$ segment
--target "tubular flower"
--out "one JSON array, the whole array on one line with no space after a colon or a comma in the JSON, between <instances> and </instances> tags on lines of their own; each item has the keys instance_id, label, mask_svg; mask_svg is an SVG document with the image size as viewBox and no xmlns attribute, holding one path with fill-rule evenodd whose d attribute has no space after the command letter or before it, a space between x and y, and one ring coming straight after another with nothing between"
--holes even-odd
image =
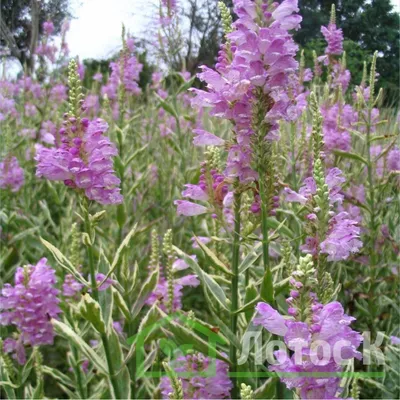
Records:
<instances>
[{"instance_id":1,"label":"tubular flower","mask_svg":"<svg viewBox=\"0 0 400 400\"><path fill-rule=\"evenodd\" d=\"M108 128L108 124L100 118L90 122L87 118L78 119L71 117L65 121L65 127L61 128L59 132L61 137L62 146L58 148L50 148L40 147L36 153L37 169L36 176L46 178L50 180L63 180L64 184L70 187L83 190L88 198L102 204L117 204L123 201L119 186L120 181L114 173L112 159L118 152L115 146L105 134Z\"/></svg>"},{"instance_id":2,"label":"tubular flower","mask_svg":"<svg viewBox=\"0 0 400 400\"><path fill-rule=\"evenodd\" d=\"M250 167L253 160L251 141L254 132L252 128L252 103L259 101L255 93L261 93L265 104L265 121L269 128L264 140L276 140L279 136L278 120L289 120L288 111L291 101L287 93L290 82L289 76L299 67L295 57L298 48L288 31L299 27L302 18L295 13L299 11L296 0L285 0L281 4L261 5L248 0L235 0L234 10L238 18L233 25L233 31L227 34L229 45L224 44L221 48L215 70L203 66L197 78L206 83L207 91L192 89L196 96L192 101L193 106L210 108L210 114L220 118L228 119L233 123L237 144L230 146L225 174L231 177L238 177L243 183L257 179L257 173ZM201 133L203 137L196 140L217 140Z\"/></svg>"},{"instance_id":3,"label":"tubular flower","mask_svg":"<svg viewBox=\"0 0 400 400\"><path fill-rule=\"evenodd\" d=\"M357 349L362 341L362 336L357 332L351 329L350 324L356 319L345 314L343 308L339 302L332 302L325 305L318 303L310 292L311 307L312 311L308 321L304 322L296 318L290 317L286 318L268 304L259 302L256 308L258 314L253 321L255 325L261 325L271 333L283 337L285 343L289 350L294 351L293 355L289 356L285 350L275 351L276 363L269 369L282 375L281 379L289 389L296 389L301 399L336 399L340 391L340 378L333 374L342 371L342 366L336 362L339 358L346 360L354 358L361 359L361 354ZM317 373L328 373L332 372L332 376L317 377ZM300 296L298 290L291 290L292 297ZM297 315L298 310L289 308L290 315ZM321 361L321 342L324 346L323 358ZM294 282L300 288L300 282Z\"/></svg>"},{"instance_id":4,"label":"tubular flower","mask_svg":"<svg viewBox=\"0 0 400 400\"><path fill-rule=\"evenodd\" d=\"M220 360L208 358L201 353L197 353L182 356L171 362L171 366L175 371L182 382L183 393L184 399L223 399L230 398L230 392L233 386L231 381L228 377L229 365ZM160 387L163 399L169 399L169 396L173 391L169 377L165 376L161 378ZM211 371L207 374L208 368Z\"/></svg>"},{"instance_id":5,"label":"tubular flower","mask_svg":"<svg viewBox=\"0 0 400 400\"><path fill-rule=\"evenodd\" d=\"M55 288L56 281L55 270L48 266L46 258L42 258L36 265L29 265L22 268L17 268L14 287L9 284L5 284L0 298L0 307L2 311L0 315L0 325L15 325L20 333L18 341L12 339L8 339L5 351L16 351L18 360L21 365L25 362L25 353L23 345L37 346L40 345L52 344L54 337L53 328L49 318L57 318L61 310L58 305L60 301L58 298L59 290Z\"/></svg>"},{"instance_id":6,"label":"tubular flower","mask_svg":"<svg viewBox=\"0 0 400 400\"><path fill-rule=\"evenodd\" d=\"M325 53L331 55L341 55L343 52L343 34L342 29L338 29L335 24L329 23L328 27L322 26L321 28L321 32L328 44L327 48L325 49Z\"/></svg>"}]
</instances>

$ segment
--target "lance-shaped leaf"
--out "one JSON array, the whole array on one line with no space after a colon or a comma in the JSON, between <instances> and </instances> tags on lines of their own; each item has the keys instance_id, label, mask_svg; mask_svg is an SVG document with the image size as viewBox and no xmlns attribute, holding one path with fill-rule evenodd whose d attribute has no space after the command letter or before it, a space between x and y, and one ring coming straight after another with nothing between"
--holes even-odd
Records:
<instances>
[{"instance_id":1,"label":"lance-shaped leaf","mask_svg":"<svg viewBox=\"0 0 400 400\"><path fill-rule=\"evenodd\" d=\"M134 304L131 309L131 318L132 320L138 315L145 303L149 296L155 289L158 283L159 279L159 269L157 266L142 286Z\"/></svg>"},{"instance_id":2,"label":"lance-shaped leaf","mask_svg":"<svg viewBox=\"0 0 400 400\"><path fill-rule=\"evenodd\" d=\"M274 300L274 291L273 278L272 273L270 268L267 268L264 275L261 285L260 291L260 295L261 299L270 304L272 304Z\"/></svg>"},{"instance_id":3,"label":"lance-shaped leaf","mask_svg":"<svg viewBox=\"0 0 400 400\"><path fill-rule=\"evenodd\" d=\"M243 274L246 270L256 263L261 256L263 251L262 247L262 243L261 242L257 244L256 244L246 256L240 264L239 267L239 275Z\"/></svg>"},{"instance_id":4,"label":"lance-shaped leaf","mask_svg":"<svg viewBox=\"0 0 400 400\"><path fill-rule=\"evenodd\" d=\"M229 311L228 306L227 308L228 301L224 292L220 285L209 275L202 270L196 261L195 261L185 253L175 246L173 248L177 255L185 261L192 270L196 273L203 285L205 285L208 289L212 295L225 310Z\"/></svg>"},{"instance_id":5,"label":"lance-shaped leaf","mask_svg":"<svg viewBox=\"0 0 400 400\"><path fill-rule=\"evenodd\" d=\"M213 266L217 269L223 272L228 275L233 276L232 272L228 270L225 264L215 255L213 251L208 248L204 243L195 236L194 236L197 243L201 249L202 249L206 256L210 261Z\"/></svg>"},{"instance_id":6,"label":"lance-shaped leaf","mask_svg":"<svg viewBox=\"0 0 400 400\"><path fill-rule=\"evenodd\" d=\"M57 381L64 385L75 388L76 384L76 383L71 380L71 378L66 375L58 370L47 366L43 366L43 373L48 375L55 379Z\"/></svg>"},{"instance_id":7,"label":"lance-shaped leaf","mask_svg":"<svg viewBox=\"0 0 400 400\"><path fill-rule=\"evenodd\" d=\"M245 296L245 304L239 312L244 311L247 322L250 322L253 316L255 310L255 306L259 299L258 293L256 288L254 284L250 284L250 285L246 287Z\"/></svg>"},{"instance_id":8,"label":"lance-shaped leaf","mask_svg":"<svg viewBox=\"0 0 400 400\"><path fill-rule=\"evenodd\" d=\"M120 344L118 336L114 329L112 328L107 332L109 348L111 355L112 355L111 360L115 376L114 382L117 386L120 397L116 397L114 390L114 386L110 384L110 389L113 395L112 398L130 399L130 393L131 389L129 372L127 367L125 366L123 354Z\"/></svg>"},{"instance_id":9,"label":"lance-shaped leaf","mask_svg":"<svg viewBox=\"0 0 400 400\"><path fill-rule=\"evenodd\" d=\"M106 326L102 316L102 314L99 303L92 298L89 294L82 295L82 297L80 302L78 306L81 316L86 320L90 322L93 326L100 334L104 334L106 331Z\"/></svg>"},{"instance_id":10,"label":"lance-shaped leaf","mask_svg":"<svg viewBox=\"0 0 400 400\"><path fill-rule=\"evenodd\" d=\"M141 148L136 150L127 160L125 163L125 168L127 168L132 161L141 153L147 148L149 144L148 143L141 147Z\"/></svg>"},{"instance_id":11,"label":"lance-shaped leaf","mask_svg":"<svg viewBox=\"0 0 400 400\"><path fill-rule=\"evenodd\" d=\"M52 319L51 321L56 331L60 336L64 337L73 343L95 366L101 373L106 375L108 374L108 370L104 362L98 354L76 333L66 324L58 320Z\"/></svg>"},{"instance_id":12,"label":"lance-shaped leaf","mask_svg":"<svg viewBox=\"0 0 400 400\"><path fill-rule=\"evenodd\" d=\"M75 279L83 284L89 288L89 284L75 268L71 262L69 261L67 257L62 254L60 250L50 243L44 239L40 238L41 241L44 245L52 254L55 259L59 265L69 273L73 275Z\"/></svg>"},{"instance_id":13,"label":"lance-shaped leaf","mask_svg":"<svg viewBox=\"0 0 400 400\"><path fill-rule=\"evenodd\" d=\"M180 118L179 117L176 110L175 109L172 105L168 103L159 96L157 95L155 96L158 98L160 106L167 112L171 115L176 119Z\"/></svg>"},{"instance_id":14,"label":"lance-shaped leaf","mask_svg":"<svg viewBox=\"0 0 400 400\"><path fill-rule=\"evenodd\" d=\"M122 296L115 288L112 288L113 296L113 298L117 307L121 312L124 316L126 320L126 323L129 323L131 321L131 317L130 313L129 308Z\"/></svg>"},{"instance_id":15,"label":"lance-shaped leaf","mask_svg":"<svg viewBox=\"0 0 400 400\"><path fill-rule=\"evenodd\" d=\"M136 232L137 224L135 224L135 225L130 232L129 232L120 245L115 255L110 269L103 280L97 287L101 287L114 271L120 263L120 260L123 252L129 245L132 238L135 234Z\"/></svg>"},{"instance_id":16,"label":"lance-shaped leaf","mask_svg":"<svg viewBox=\"0 0 400 400\"><path fill-rule=\"evenodd\" d=\"M106 327L112 326L113 301L114 301L113 293L115 289L113 287L112 290L103 290L98 292L99 298L99 304L101 309L102 317L105 323ZM106 275L110 269L110 265L102 249L100 249L99 261L98 268L99 272Z\"/></svg>"},{"instance_id":17,"label":"lance-shaped leaf","mask_svg":"<svg viewBox=\"0 0 400 400\"><path fill-rule=\"evenodd\" d=\"M345 158L354 160L359 161L368 166L368 161L364 158L361 156L357 154L343 151L338 150L334 150L333 153L337 156L339 156Z\"/></svg>"},{"instance_id":18,"label":"lance-shaped leaf","mask_svg":"<svg viewBox=\"0 0 400 400\"><path fill-rule=\"evenodd\" d=\"M271 399L275 398L275 393L277 384L280 380L277 378L269 378L263 385L254 391L253 395L254 399Z\"/></svg>"}]
</instances>

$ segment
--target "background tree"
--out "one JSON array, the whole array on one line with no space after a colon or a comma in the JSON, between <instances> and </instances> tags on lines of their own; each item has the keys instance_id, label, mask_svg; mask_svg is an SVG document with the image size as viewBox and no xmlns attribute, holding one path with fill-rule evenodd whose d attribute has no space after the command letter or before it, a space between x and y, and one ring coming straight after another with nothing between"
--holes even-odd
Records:
<instances>
[{"instance_id":1,"label":"background tree","mask_svg":"<svg viewBox=\"0 0 400 400\"><path fill-rule=\"evenodd\" d=\"M399 102L399 93L398 86L400 77L399 72L400 67L399 60L399 14L394 11L390 0L299 0L300 13L303 17L301 29L294 35L296 42L307 49L315 47L315 39L322 39L320 27L329 23L330 10L332 2L336 5L337 15L337 24L343 31L346 40L345 47L346 51L359 54L372 55L376 49L379 53L377 64L377 70L380 75L379 85L385 89L386 102ZM356 78L362 68L362 60L359 65L348 65L353 77L353 83L360 83Z\"/></svg>"},{"instance_id":2,"label":"background tree","mask_svg":"<svg viewBox=\"0 0 400 400\"><path fill-rule=\"evenodd\" d=\"M55 34L60 32L63 21L71 16L69 5L69 0L0 0L0 52L10 57L18 59L22 66L26 68L27 73L32 72L33 66L33 55L38 41L42 34L42 23L49 19L53 21L55 29Z\"/></svg>"}]
</instances>

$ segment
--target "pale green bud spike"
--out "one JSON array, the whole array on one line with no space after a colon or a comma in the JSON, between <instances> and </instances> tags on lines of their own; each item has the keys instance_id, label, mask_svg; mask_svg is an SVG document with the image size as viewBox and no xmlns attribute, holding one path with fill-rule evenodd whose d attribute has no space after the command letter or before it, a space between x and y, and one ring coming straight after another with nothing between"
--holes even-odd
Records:
<instances>
[{"instance_id":1,"label":"pale green bud spike","mask_svg":"<svg viewBox=\"0 0 400 400\"><path fill-rule=\"evenodd\" d=\"M172 231L170 228L165 234L163 240L163 250L164 254L168 257L170 257L173 255L172 244Z\"/></svg>"},{"instance_id":2,"label":"pale green bud spike","mask_svg":"<svg viewBox=\"0 0 400 400\"><path fill-rule=\"evenodd\" d=\"M325 304L331 301L334 291L334 282L330 273L326 271L322 274L322 278L318 283L318 289L320 294L319 298L322 303Z\"/></svg>"},{"instance_id":3,"label":"pale green bud spike","mask_svg":"<svg viewBox=\"0 0 400 400\"><path fill-rule=\"evenodd\" d=\"M76 60L72 59L69 64L68 69L68 75L69 97L69 115L72 117L79 118L80 114L80 103L82 99L83 101L84 96L82 92L82 88L80 78L78 72L78 66Z\"/></svg>"},{"instance_id":4,"label":"pale green bud spike","mask_svg":"<svg viewBox=\"0 0 400 400\"><path fill-rule=\"evenodd\" d=\"M72 225L71 232L71 239L70 256L70 260L74 267L77 268L80 264L81 266L80 247L81 237L80 232L79 232L77 223L73 223Z\"/></svg>"},{"instance_id":5,"label":"pale green bud spike","mask_svg":"<svg viewBox=\"0 0 400 400\"><path fill-rule=\"evenodd\" d=\"M364 87L366 83L367 79L367 64L365 60L363 63L363 70L362 79L360 85L360 86Z\"/></svg>"},{"instance_id":6,"label":"pale green bud spike","mask_svg":"<svg viewBox=\"0 0 400 400\"><path fill-rule=\"evenodd\" d=\"M123 44L124 42L125 44L125 35L126 33L125 26L122 22L121 36Z\"/></svg>"},{"instance_id":7,"label":"pale green bud spike","mask_svg":"<svg viewBox=\"0 0 400 400\"><path fill-rule=\"evenodd\" d=\"M181 380L180 380L175 372L169 365L167 362L162 362L163 366L170 380L172 391L169 395L169 399L178 400L182 400L184 399L183 394L183 389Z\"/></svg>"},{"instance_id":8,"label":"pale green bud spike","mask_svg":"<svg viewBox=\"0 0 400 400\"><path fill-rule=\"evenodd\" d=\"M158 268L159 264L159 244L156 230L152 230L151 245L151 249L150 266L154 268Z\"/></svg>"},{"instance_id":9,"label":"pale green bud spike","mask_svg":"<svg viewBox=\"0 0 400 400\"><path fill-rule=\"evenodd\" d=\"M304 50L301 51L300 61L299 65L301 70L304 69L305 65L305 63Z\"/></svg>"},{"instance_id":10,"label":"pale green bud spike","mask_svg":"<svg viewBox=\"0 0 400 400\"><path fill-rule=\"evenodd\" d=\"M253 391L250 385L247 385L243 383L242 382L240 392L240 396L242 400L253 400Z\"/></svg>"},{"instance_id":11,"label":"pale green bud spike","mask_svg":"<svg viewBox=\"0 0 400 400\"><path fill-rule=\"evenodd\" d=\"M168 284L168 297L167 308L170 314L173 312L174 290L173 264L174 260L174 255L172 241L172 231L173 230L169 229L164 236L163 245L163 251L167 259L165 264L166 272L166 276Z\"/></svg>"},{"instance_id":12,"label":"pale green bud spike","mask_svg":"<svg viewBox=\"0 0 400 400\"><path fill-rule=\"evenodd\" d=\"M317 98L314 92L311 92L310 97L310 102L312 117L312 133L314 160L320 159L322 149L324 144L323 140L322 129L323 118L319 108Z\"/></svg>"},{"instance_id":13,"label":"pale green bud spike","mask_svg":"<svg viewBox=\"0 0 400 400\"><path fill-rule=\"evenodd\" d=\"M346 55L346 51L344 51L342 57L341 62L342 70L345 70L346 69L347 61Z\"/></svg>"},{"instance_id":14,"label":"pale green bud spike","mask_svg":"<svg viewBox=\"0 0 400 400\"><path fill-rule=\"evenodd\" d=\"M373 104L373 108L374 107L378 104L378 106L383 96L383 88L380 88L377 96Z\"/></svg>"},{"instance_id":15,"label":"pale green bud spike","mask_svg":"<svg viewBox=\"0 0 400 400\"><path fill-rule=\"evenodd\" d=\"M3 361L4 365L4 367L9 377L12 379L16 376L15 375L16 372L14 368L13 362L9 354L4 352L3 341L0 337L0 357Z\"/></svg>"},{"instance_id":16,"label":"pale green bud spike","mask_svg":"<svg viewBox=\"0 0 400 400\"><path fill-rule=\"evenodd\" d=\"M303 257L299 257L299 263L297 267L297 271L301 272L304 276L312 276L315 271L311 254L308 254Z\"/></svg>"},{"instance_id":17,"label":"pale green bud spike","mask_svg":"<svg viewBox=\"0 0 400 400\"><path fill-rule=\"evenodd\" d=\"M355 377L352 383L351 390L351 392L350 397L355 400L358 400L360 395L360 391L358 383L358 379L356 378Z\"/></svg>"},{"instance_id":18,"label":"pale green bud spike","mask_svg":"<svg viewBox=\"0 0 400 400\"><path fill-rule=\"evenodd\" d=\"M370 89L370 95L369 104L371 108L372 108L374 100L375 88L376 65L378 51L375 51L373 57L371 66L370 71L369 81Z\"/></svg>"},{"instance_id":19,"label":"pale green bud spike","mask_svg":"<svg viewBox=\"0 0 400 400\"><path fill-rule=\"evenodd\" d=\"M312 53L314 65L315 66L313 67L318 66L318 58L317 54L315 50L313 50Z\"/></svg>"},{"instance_id":20,"label":"pale green bud spike","mask_svg":"<svg viewBox=\"0 0 400 400\"><path fill-rule=\"evenodd\" d=\"M225 34L226 35L232 32L232 17L229 9L225 4L225 3L221 1L217 3L219 4L218 5L221 15L222 26Z\"/></svg>"},{"instance_id":21,"label":"pale green bud spike","mask_svg":"<svg viewBox=\"0 0 400 400\"><path fill-rule=\"evenodd\" d=\"M330 23L331 24L336 24L336 11L335 4L332 4L331 6Z\"/></svg>"},{"instance_id":22,"label":"pale green bud spike","mask_svg":"<svg viewBox=\"0 0 400 400\"><path fill-rule=\"evenodd\" d=\"M41 353L38 348L34 348L34 368L36 376L36 387L35 391L36 393L40 393L38 398L43 398L43 388L44 384L43 369L43 357Z\"/></svg>"}]
</instances>

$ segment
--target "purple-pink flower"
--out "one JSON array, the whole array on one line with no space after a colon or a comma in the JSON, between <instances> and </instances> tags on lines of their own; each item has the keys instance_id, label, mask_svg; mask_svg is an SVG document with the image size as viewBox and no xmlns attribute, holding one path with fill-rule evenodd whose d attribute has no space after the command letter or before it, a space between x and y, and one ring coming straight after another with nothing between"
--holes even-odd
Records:
<instances>
[{"instance_id":1,"label":"purple-pink flower","mask_svg":"<svg viewBox=\"0 0 400 400\"><path fill-rule=\"evenodd\" d=\"M120 180L114 173L112 157L118 154L116 147L104 133L108 130L108 124L99 118L90 122L87 118L79 119L71 117L65 121L64 127L59 130L62 144L61 148L39 148L35 158L37 162L37 170L36 175L51 180L61 180L69 187L83 190L88 198L102 204L120 204L123 200L119 186Z\"/></svg>"},{"instance_id":2,"label":"purple-pink flower","mask_svg":"<svg viewBox=\"0 0 400 400\"><path fill-rule=\"evenodd\" d=\"M269 126L265 140L277 140L279 136L279 120L289 120L293 112L288 115L288 109L292 102L287 92L291 83L291 77L298 67L295 57L298 48L288 30L297 29L302 18L294 13L298 11L297 0L285 0L280 5L276 3L260 6L257 2L235 0L234 10L238 17L233 26L234 30L227 35L230 43L229 54L226 45L221 46L215 70L202 66L197 78L206 83L207 91L192 89L196 96L192 101L192 106L210 108L211 115L233 121L237 144L230 146L225 174L229 177L238 177L243 183L257 179L257 174L252 168L253 157L252 153L251 138L254 133L252 125L252 102L257 101L255 94L257 89L264 94L269 106L265 108L265 120ZM198 144L205 144L209 141L215 141L219 144L218 138L210 136L208 132L200 131L195 140Z\"/></svg>"},{"instance_id":3,"label":"purple-pink flower","mask_svg":"<svg viewBox=\"0 0 400 400\"><path fill-rule=\"evenodd\" d=\"M7 283L3 287L0 299L0 325L14 325L19 331L19 340L8 339L5 345L5 351L16 351L19 364L25 364L25 356L24 345L36 346L49 344L53 344L54 334L50 318L57 318L61 311L58 305L60 301L57 296L59 295L59 290L55 288L56 280L55 270L47 264L47 258L43 258L35 265L28 265L24 267L18 267L15 276L15 287Z\"/></svg>"},{"instance_id":4,"label":"purple-pink flower","mask_svg":"<svg viewBox=\"0 0 400 400\"><path fill-rule=\"evenodd\" d=\"M8 157L0 163L0 189L9 189L13 192L18 192L24 182L24 170L20 166L16 157Z\"/></svg>"},{"instance_id":5,"label":"purple-pink flower","mask_svg":"<svg viewBox=\"0 0 400 400\"><path fill-rule=\"evenodd\" d=\"M348 212L341 212L329 220L329 228L327 234L326 239L320 243L321 253L328 254L328 261L338 261L347 259L352 254L359 252L362 246L361 240L359 240L360 236L360 228L357 223L357 222L350 218Z\"/></svg>"},{"instance_id":6,"label":"purple-pink flower","mask_svg":"<svg viewBox=\"0 0 400 400\"><path fill-rule=\"evenodd\" d=\"M185 399L229 399L233 385L228 376L228 372L229 368L228 364L220 360L207 357L201 353L195 353L179 357L171 362L171 367L174 369L182 383L183 395ZM169 399L170 395L173 391L169 377L163 376L161 379L160 387L163 399Z\"/></svg>"},{"instance_id":7,"label":"purple-pink flower","mask_svg":"<svg viewBox=\"0 0 400 400\"><path fill-rule=\"evenodd\" d=\"M256 306L257 316L252 322L256 325L261 325L270 332L283 338L288 349L294 351L293 355L289 355L287 351L281 350L275 352L276 364L272 365L269 369L281 375L281 379L289 389L296 389L301 399L336 399L340 391L340 377L334 375L342 370L342 366L335 361L339 359L346 360L354 358L361 359L361 353L357 350L363 339L359 333L351 329L350 324L356 319L345 314L343 308L339 302L333 302L323 305L317 302L312 296L311 305L312 314L307 323L297 319L297 310L292 307L290 314L296 316L286 318L266 303L260 303ZM317 373L328 373L332 372L331 376L317 377ZM297 297L299 294L297 290L291 290L292 297ZM321 344L330 351L321 353Z\"/></svg>"},{"instance_id":8,"label":"purple-pink flower","mask_svg":"<svg viewBox=\"0 0 400 400\"><path fill-rule=\"evenodd\" d=\"M342 29L338 29L335 24L329 23L328 27L322 26L321 31L324 37L328 44L327 48L325 49L325 53L331 55L341 55L343 52L343 34Z\"/></svg>"},{"instance_id":9,"label":"purple-pink flower","mask_svg":"<svg viewBox=\"0 0 400 400\"><path fill-rule=\"evenodd\" d=\"M52 34L54 31L54 25L52 21L47 21L43 23L43 29L44 33L48 36Z\"/></svg>"}]
</instances>

